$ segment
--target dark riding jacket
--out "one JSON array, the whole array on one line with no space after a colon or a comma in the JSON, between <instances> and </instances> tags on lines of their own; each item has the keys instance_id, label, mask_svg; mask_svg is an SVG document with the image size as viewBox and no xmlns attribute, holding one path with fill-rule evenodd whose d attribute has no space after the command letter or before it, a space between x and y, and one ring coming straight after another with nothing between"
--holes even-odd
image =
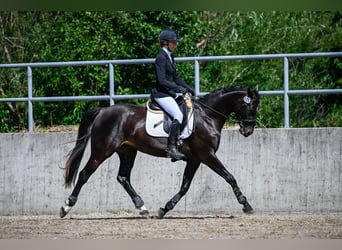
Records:
<instances>
[{"instance_id":1,"label":"dark riding jacket","mask_svg":"<svg viewBox=\"0 0 342 250\"><path fill-rule=\"evenodd\" d=\"M161 98L165 97L170 96L174 98L176 97L176 93L181 93L184 88L188 91L193 92L191 88L185 83L183 79L179 77L176 70L176 66L172 55L171 53L172 63L167 53L162 49L161 49L155 60L156 82L156 86L152 90L151 95L152 93L152 98Z\"/></svg>"}]
</instances>

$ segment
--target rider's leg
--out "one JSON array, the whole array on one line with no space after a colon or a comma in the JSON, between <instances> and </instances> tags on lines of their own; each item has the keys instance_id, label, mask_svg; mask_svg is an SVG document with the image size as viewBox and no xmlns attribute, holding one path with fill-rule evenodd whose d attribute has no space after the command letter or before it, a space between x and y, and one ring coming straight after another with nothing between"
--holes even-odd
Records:
<instances>
[{"instance_id":1,"label":"rider's leg","mask_svg":"<svg viewBox=\"0 0 342 250\"><path fill-rule=\"evenodd\" d=\"M173 119L172 124L170 130L167 149L166 148L167 156L167 157L178 160L184 159L184 154L178 151L177 147L177 143L180 132L180 124L182 123L183 119L183 115L176 101L171 97L165 97L163 98L155 98L155 100Z\"/></svg>"}]
</instances>

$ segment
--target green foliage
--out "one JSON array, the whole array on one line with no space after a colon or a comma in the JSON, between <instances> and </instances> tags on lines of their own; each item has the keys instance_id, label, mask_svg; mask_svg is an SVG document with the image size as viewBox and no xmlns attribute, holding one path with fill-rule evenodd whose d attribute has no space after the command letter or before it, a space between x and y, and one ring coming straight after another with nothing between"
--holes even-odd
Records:
<instances>
[{"instance_id":1,"label":"green foliage","mask_svg":"<svg viewBox=\"0 0 342 250\"><path fill-rule=\"evenodd\" d=\"M3 63L76 61L145 58L154 58L159 51L158 36L163 28L169 27L178 31L182 41L175 52L175 57L292 53L342 51L342 14L338 12L319 12L315 11L293 12L254 12L165 11L131 12L122 11L110 12L0 12L0 58ZM283 88L283 60L241 60L232 61L200 62L201 91L207 92L228 85L243 85L254 86L258 83L261 90L278 90ZM109 67L105 66L33 68L33 96L109 95ZM290 125L297 127L342 126L342 95L322 95L318 96L290 96ZM313 59L289 59L289 77L290 89L342 88L342 58L315 58ZM97 106L108 106L108 101L82 101L78 102L34 102L34 118L36 126L67 125L78 124L83 112L88 109ZM142 64L138 65L115 65L115 94L138 94L149 93L155 81L153 64ZM27 76L26 69L0 69L0 97L27 97ZM15 102L11 103L0 103L1 132L20 131L27 128L27 103ZM262 96L258 126L269 127L281 127L283 123L283 96ZM189 85L193 86L194 78L194 64L186 62L177 64L180 74ZM143 104L146 100L129 100L130 103ZM229 123L234 123L233 119L229 119Z\"/></svg>"},{"instance_id":2,"label":"green foliage","mask_svg":"<svg viewBox=\"0 0 342 250\"><path fill-rule=\"evenodd\" d=\"M205 12L201 14L210 27L207 32L204 40L201 55L232 55L319 52L342 51L342 24L341 13L337 12L253 12ZM235 61L202 63L201 68L201 86L205 92L213 88L211 84L215 83L219 86L230 84L252 86L258 83L261 90L275 90L283 88L283 65L282 60L269 60L265 61ZM290 59L290 89L340 88L342 75L341 58L322 58L318 59ZM295 127L342 126L337 120L328 119L330 111L342 116L341 95L327 96L312 96L308 97L296 96L290 98L290 124ZM274 127L283 126L283 98L279 96L265 96L261 98L261 107L259 114L259 126Z\"/></svg>"}]
</instances>

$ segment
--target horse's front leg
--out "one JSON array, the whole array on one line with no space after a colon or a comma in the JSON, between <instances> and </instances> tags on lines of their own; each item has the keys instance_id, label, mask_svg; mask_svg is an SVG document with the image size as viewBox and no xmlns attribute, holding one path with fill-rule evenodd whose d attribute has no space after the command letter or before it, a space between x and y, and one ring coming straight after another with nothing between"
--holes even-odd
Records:
<instances>
[{"instance_id":1,"label":"horse's front leg","mask_svg":"<svg viewBox=\"0 0 342 250\"><path fill-rule=\"evenodd\" d=\"M172 199L167 202L164 208L160 208L158 214L158 218L163 218L168 211L172 210L182 197L186 194L190 187L190 185L195 174L200 164L199 163L195 163L187 162L187 164L184 171L183 178L183 179L180 190Z\"/></svg>"},{"instance_id":2,"label":"horse's front leg","mask_svg":"<svg viewBox=\"0 0 342 250\"><path fill-rule=\"evenodd\" d=\"M252 206L248 203L247 199L242 193L238 185L236 180L232 174L228 171L217 157L215 154L212 154L204 163L208 166L215 172L222 177L230 184L237 199L239 203L243 205L243 212L247 213L251 213L254 211L253 210Z\"/></svg>"}]
</instances>

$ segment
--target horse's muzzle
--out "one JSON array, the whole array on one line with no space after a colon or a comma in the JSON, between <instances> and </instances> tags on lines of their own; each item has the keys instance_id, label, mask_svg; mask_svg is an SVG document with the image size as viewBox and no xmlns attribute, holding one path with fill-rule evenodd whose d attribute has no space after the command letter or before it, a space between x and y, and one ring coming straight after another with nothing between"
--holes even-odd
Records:
<instances>
[{"instance_id":1,"label":"horse's muzzle","mask_svg":"<svg viewBox=\"0 0 342 250\"><path fill-rule=\"evenodd\" d=\"M239 130L240 133L245 137L247 137L251 135L252 133L253 135L254 127L255 126L247 126L243 127L241 126Z\"/></svg>"}]
</instances>

